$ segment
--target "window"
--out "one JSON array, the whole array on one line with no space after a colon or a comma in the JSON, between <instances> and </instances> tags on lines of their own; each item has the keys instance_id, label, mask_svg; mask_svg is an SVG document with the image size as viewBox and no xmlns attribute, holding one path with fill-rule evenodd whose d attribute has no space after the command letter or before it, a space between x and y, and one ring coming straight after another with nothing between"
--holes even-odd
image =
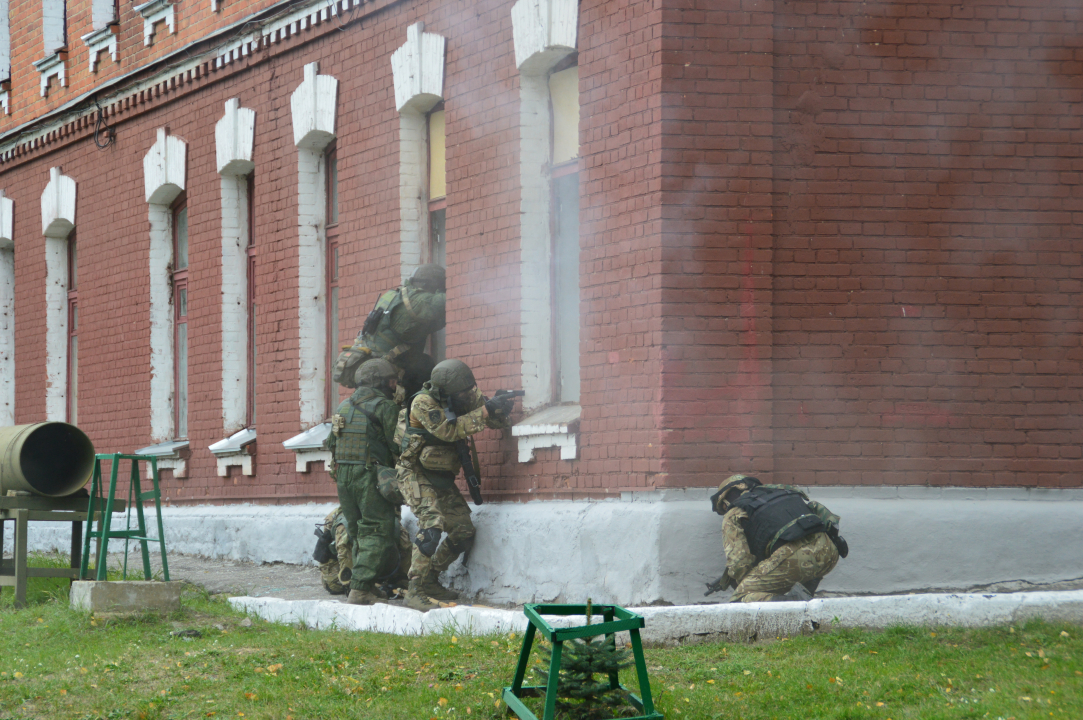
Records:
<instances>
[{"instance_id":1,"label":"window","mask_svg":"<svg viewBox=\"0 0 1083 720\"><path fill-rule=\"evenodd\" d=\"M69 424L78 425L78 300L77 247L75 230L69 235L68 242L68 358L67 379L68 391L67 395L68 401L67 416Z\"/></svg>"},{"instance_id":2,"label":"window","mask_svg":"<svg viewBox=\"0 0 1083 720\"><path fill-rule=\"evenodd\" d=\"M446 132L444 106L441 102L427 116L428 180L428 228L429 238L426 261L446 267ZM429 346L430 352L437 363L445 359L446 351L445 331L441 329L430 337Z\"/></svg>"},{"instance_id":3,"label":"window","mask_svg":"<svg viewBox=\"0 0 1083 720\"><path fill-rule=\"evenodd\" d=\"M254 241L255 212L254 193L254 173L250 173L246 179L247 191L246 195L248 222L247 227L246 265L247 285L247 367L246 390L246 425L251 428L255 426L256 418L256 363L257 359L256 340L256 249Z\"/></svg>"},{"instance_id":4,"label":"window","mask_svg":"<svg viewBox=\"0 0 1083 720\"><path fill-rule=\"evenodd\" d=\"M10 58L11 45L10 36L10 0L0 0L0 82L5 81L10 79L11 75L10 71L11 65Z\"/></svg>"},{"instance_id":5,"label":"window","mask_svg":"<svg viewBox=\"0 0 1083 720\"><path fill-rule=\"evenodd\" d=\"M43 0L42 4L43 18L43 56L50 56L67 47L67 5L66 0Z\"/></svg>"},{"instance_id":6,"label":"window","mask_svg":"<svg viewBox=\"0 0 1083 720\"><path fill-rule=\"evenodd\" d=\"M327 261L326 276L327 298L327 324L326 335L327 339L326 378L326 416L330 417L337 408L338 392L337 385L332 379L334 364L340 349L339 340L339 209L337 146L333 141L325 154L326 172Z\"/></svg>"},{"instance_id":7,"label":"window","mask_svg":"<svg viewBox=\"0 0 1083 720\"><path fill-rule=\"evenodd\" d=\"M562 69L559 64L548 78L552 123L550 163L551 173L552 301L553 337L554 397L559 402L578 402L580 395L579 340L580 313L579 308L579 211L578 134L579 116L578 69L576 65Z\"/></svg>"},{"instance_id":8,"label":"window","mask_svg":"<svg viewBox=\"0 0 1083 720\"><path fill-rule=\"evenodd\" d=\"M175 203L172 210L173 252L172 294L174 305L174 416L175 439L186 439L188 434L188 327L188 214L184 195Z\"/></svg>"}]
</instances>

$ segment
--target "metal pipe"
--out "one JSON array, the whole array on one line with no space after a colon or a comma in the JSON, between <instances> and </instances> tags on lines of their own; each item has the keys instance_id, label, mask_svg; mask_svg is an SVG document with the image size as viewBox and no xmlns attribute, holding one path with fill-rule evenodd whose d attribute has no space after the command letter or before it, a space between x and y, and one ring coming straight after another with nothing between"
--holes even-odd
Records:
<instances>
[{"instance_id":1,"label":"metal pipe","mask_svg":"<svg viewBox=\"0 0 1083 720\"><path fill-rule=\"evenodd\" d=\"M47 497L63 497L76 492L86 484L92 474L95 455L94 447L88 437L75 426L61 422L44 422L25 425L0 427L0 495L7 495L8 491L26 492Z\"/></svg>"}]
</instances>

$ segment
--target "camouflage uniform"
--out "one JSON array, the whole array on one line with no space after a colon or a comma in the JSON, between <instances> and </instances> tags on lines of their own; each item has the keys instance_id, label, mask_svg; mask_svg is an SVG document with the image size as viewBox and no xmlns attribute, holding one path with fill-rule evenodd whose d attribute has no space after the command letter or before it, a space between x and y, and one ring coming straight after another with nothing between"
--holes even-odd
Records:
<instances>
[{"instance_id":1,"label":"camouflage uniform","mask_svg":"<svg viewBox=\"0 0 1083 720\"><path fill-rule=\"evenodd\" d=\"M442 292L430 292L421 288L407 285L384 293L377 302L377 308L385 311L375 331L370 335L359 336L355 341L355 347L362 346L369 348L375 357L382 357L398 367L406 398L412 396L428 378L433 366L433 359L423 351L425 343L430 335L446 327L445 312L446 294Z\"/></svg>"},{"instance_id":2,"label":"camouflage uniform","mask_svg":"<svg viewBox=\"0 0 1083 720\"><path fill-rule=\"evenodd\" d=\"M346 527L347 523L340 507L336 507L325 519L324 527L332 531L334 536L335 557L319 565L323 587L333 594L346 594L349 590L353 564L352 544L349 539ZM410 565L412 544L409 534L398 520L398 548L400 567L389 580L392 587L401 588L406 586L406 576ZM344 568L348 570L344 578L341 570Z\"/></svg>"},{"instance_id":3,"label":"camouflage uniform","mask_svg":"<svg viewBox=\"0 0 1083 720\"><path fill-rule=\"evenodd\" d=\"M769 601L791 590L797 582L805 583L823 577L834 568L839 559L839 551L826 532L816 532L794 541L785 543L778 547L766 558L759 563L750 549L742 522L750 518L746 510L733 506L723 516L723 544L726 556L728 573L738 584L729 602L748 602ZM763 488L782 488L799 493L816 515L827 524L838 524L839 518L821 504L808 499L807 495L795 487L780 485L762 485Z\"/></svg>"},{"instance_id":4,"label":"camouflage uniform","mask_svg":"<svg viewBox=\"0 0 1083 720\"><path fill-rule=\"evenodd\" d=\"M398 416L398 407L384 391L362 385L340 406L332 421L333 432L328 443L333 455L335 467L334 472L342 511L345 516L349 547L354 551L350 589L369 591L377 580L382 580L395 571L398 561L396 545L396 508L379 492L377 478L378 466L393 466L395 461L394 433Z\"/></svg>"},{"instance_id":5,"label":"camouflage uniform","mask_svg":"<svg viewBox=\"0 0 1083 720\"><path fill-rule=\"evenodd\" d=\"M346 529L346 521L340 507L336 507L325 519L324 528L333 532L334 537L335 557L319 565L323 587L333 594L346 594L349 589L349 577L345 578L345 583L340 575L341 568L349 568L351 572L353 563L351 546L348 539L348 533Z\"/></svg>"},{"instance_id":6,"label":"camouflage uniform","mask_svg":"<svg viewBox=\"0 0 1083 720\"><path fill-rule=\"evenodd\" d=\"M435 577L471 546L475 533L469 508L454 481L461 468L453 443L467 438L487 428L503 428L508 424L505 419L487 415L484 408L485 398L475 386L473 400L468 405L470 410L449 421L442 404L433 397L430 382L413 400L409 414L409 421L398 466L398 479L400 491L419 523L419 531L436 528L448 535L431 556L426 556L415 544L409 574L410 579Z\"/></svg>"}]
</instances>

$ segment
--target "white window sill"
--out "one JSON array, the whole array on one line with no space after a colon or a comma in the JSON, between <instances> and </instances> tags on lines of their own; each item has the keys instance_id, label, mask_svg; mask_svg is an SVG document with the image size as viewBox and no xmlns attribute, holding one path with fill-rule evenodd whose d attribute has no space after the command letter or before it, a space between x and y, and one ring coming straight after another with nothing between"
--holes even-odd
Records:
<instances>
[{"instance_id":1,"label":"white window sill","mask_svg":"<svg viewBox=\"0 0 1083 720\"><path fill-rule=\"evenodd\" d=\"M159 22L165 22L171 34L175 34L175 14L172 0L153 0L137 6L133 9L144 18L144 46L152 46L154 33L154 25Z\"/></svg>"},{"instance_id":2,"label":"white window sill","mask_svg":"<svg viewBox=\"0 0 1083 720\"><path fill-rule=\"evenodd\" d=\"M117 60L117 35L119 31L119 23L112 23L96 31L81 36L82 41L87 45L89 52L89 71L92 73L96 72L100 53L108 51L114 64Z\"/></svg>"},{"instance_id":3,"label":"white window sill","mask_svg":"<svg viewBox=\"0 0 1083 720\"><path fill-rule=\"evenodd\" d=\"M66 62L68 55L67 49L62 49L34 63L33 64L41 76L41 88L40 93L42 97L46 97L50 78L56 76L61 87L66 87Z\"/></svg>"},{"instance_id":4,"label":"white window sill","mask_svg":"<svg viewBox=\"0 0 1083 720\"><path fill-rule=\"evenodd\" d=\"M187 478L187 461L189 453L189 444L188 440L165 442L139 449L133 454L149 458L152 457L156 458L159 472L164 469L172 470L175 478ZM146 462L146 473L148 478L152 477L151 463Z\"/></svg>"},{"instance_id":5,"label":"white window sill","mask_svg":"<svg viewBox=\"0 0 1083 720\"><path fill-rule=\"evenodd\" d=\"M257 437L256 430L246 428L212 445L208 449L216 456L217 474L221 477L227 477L229 473L229 467L236 466L241 467L242 474L249 476L254 475L253 460L253 452Z\"/></svg>"},{"instance_id":6,"label":"white window sill","mask_svg":"<svg viewBox=\"0 0 1083 720\"><path fill-rule=\"evenodd\" d=\"M532 414L512 427L512 435L518 439L518 459L520 463L528 463L534 460L534 451L540 448L559 447L561 460L573 460L577 458L577 441L581 408L578 404L552 406Z\"/></svg>"},{"instance_id":7,"label":"white window sill","mask_svg":"<svg viewBox=\"0 0 1083 720\"><path fill-rule=\"evenodd\" d=\"M296 471L302 473L309 472L309 464L315 462L323 462L325 467L329 466L332 456L329 450L324 449L324 444L331 431L331 422L324 422L309 429L283 442L283 447L296 453Z\"/></svg>"}]
</instances>

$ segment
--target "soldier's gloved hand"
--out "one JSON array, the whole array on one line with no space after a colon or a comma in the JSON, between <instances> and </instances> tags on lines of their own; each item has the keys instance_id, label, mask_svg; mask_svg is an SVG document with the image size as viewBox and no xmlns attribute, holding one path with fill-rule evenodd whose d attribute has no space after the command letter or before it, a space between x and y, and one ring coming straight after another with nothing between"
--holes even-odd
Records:
<instances>
[{"instance_id":1,"label":"soldier's gloved hand","mask_svg":"<svg viewBox=\"0 0 1083 720\"><path fill-rule=\"evenodd\" d=\"M490 415L499 416L505 416L510 412L514 405L514 398L494 399L485 400L485 408Z\"/></svg>"}]
</instances>

